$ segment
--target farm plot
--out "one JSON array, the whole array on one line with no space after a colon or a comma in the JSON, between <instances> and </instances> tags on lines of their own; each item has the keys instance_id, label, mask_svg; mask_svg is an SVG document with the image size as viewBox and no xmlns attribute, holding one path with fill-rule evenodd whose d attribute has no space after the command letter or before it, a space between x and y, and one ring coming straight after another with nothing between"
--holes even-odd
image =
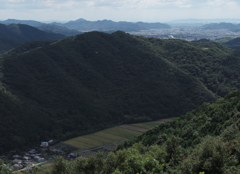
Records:
<instances>
[{"instance_id":1,"label":"farm plot","mask_svg":"<svg viewBox=\"0 0 240 174\"><path fill-rule=\"evenodd\" d=\"M130 125L134 126L145 129L149 129L155 126L166 122L172 120L170 119L161 119L161 120L150 122L141 123L133 124Z\"/></svg>"},{"instance_id":2,"label":"farm plot","mask_svg":"<svg viewBox=\"0 0 240 174\"><path fill-rule=\"evenodd\" d=\"M137 136L141 134L141 132L133 130L127 129L120 127L116 127L112 128L97 132L93 134L86 135L78 137L66 141L63 143L82 149L90 149L95 147L99 147L110 144L125 140L126 140L135 136Z\"/></svg>"},{"instance_id":3,"label":"farm plot","mask_svg":"<svg viewBox=\"0 0 240 174\"><path fill-rule=\"evenodd\" d=\"M156 125L160 125L158 123L150 122L146 122L148 123L144 123L130 124L133 126L145 129L147 129L147 130L155 126Z\"/></svg>"}]
</instances>

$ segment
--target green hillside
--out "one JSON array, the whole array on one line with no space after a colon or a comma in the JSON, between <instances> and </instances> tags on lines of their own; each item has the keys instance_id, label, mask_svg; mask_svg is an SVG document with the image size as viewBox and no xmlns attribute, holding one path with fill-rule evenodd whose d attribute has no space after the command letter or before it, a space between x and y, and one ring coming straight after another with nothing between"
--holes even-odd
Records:
<instances>
[{"instance_id":1,"label":"green hillside","mask_svg":"<svg viewBox=\"0 0 240 174\"><path fill-rule=\"evenodd\" d=\"M233 50L223 46L221 44L213 42L207 42L193 43L181 40L162 40L151 38L139 38L142 42L142 49L149 48L156 56L160 56L164 58L183 71L188 74L202 82L207 88L217 95L223 97L231 91L240 88L240 68L239 70L240 62L240 56Z\"/></svg>"},{"instance_id":2,"label":"green hillside","mask_svg":"<svg viewBox=\"0 0 240 174\"><path fill-rule=\"evenodd\" d=\"M236 38L224 43L224 45L230 48L231 48L235 49L240 50L240 38L238 38L240 37Z\"/></svg>"},{"instance_id":3,"label":"green hillside","mask_svg":"<svg viewBox=\"0 0 240 174\"><path fill-rule=\"evenodd\" d=\"M1 146L2 152L16 148L20 148L38 143L43 140L53 139L58 140L64 140L68 138L95 131L115 125L124 122L131 122L180 116L202 104L203 102L215 100L216 96L203 85L200 81L184 72L163 57L165 55L158 55L154 53L149 42L144 39L126 34L122 32L117 32L110 35L105 33L91 32L68 38L38 47L32 46L35 50L27 51L15 51L22 54L14 56L5 56L1 61L1 80L2 92L6 100L3 100L2 108L0 112L4 115L1 118L0 126L5 132L2 136ZM7 105L4 101L14 103ZM144 50L144 45L148 45ZM128 114L128 118L123 117ZM12 141L16 139L20 141Z\"/></svg>"},{"instance_id":4,"label":"green hillside","mask_svg":"<svg viewBox=\"0 0 240 174\"><path fill-rule=\"evenodd\" d=\"M111 174L142 173L146 174L159 173L197 174L222 174L239 173L240 169L240 131L239 127L240 123L240 90L229 93L225 98L218 99L217 102L205 103L194 111L189 112L185 115L168 122L155 127L132 140L127 142L120 146L118 151L107 154L100 152L94 157L86 158L80 157L73 161L68 161L58 158L55 162L49 174L61 173L62 172L66 174L75 173L98 173Z\"/></svg>"},{"instance_id":5,"label":"green hillside","mask_svg":"<svg viewBox=\"0 0 240 174\"><path fill-rule=\"evenodd\" d=\"M17 41L11 40L13 39L4 38L0 38L0 56L4 51L9 50L20 45L21 43Z\"/></svg>"},{"instance_id":6,"label":"green hillside","mask_svg":"<svg viewBox=\"0 0 240 174\"><path fill-rule=\"evenodd\" d=\"M233 37L224 37L226 38L222 38L214 40L214 42L220 43L223 44L234 39Z\"/></svg>"},{"instance_id":7,"label":"green hillside","mask_svg":"<svg viewBox=\"0 0 240 174\"><path fill-rule=\"evenodd\" d=\"M83 33L81 32L76 30L65 28L67 27L60 26L49 24L44 24L40 26L39 25L38 29L51 33L57 33L62 34L66 36L73 36Z\"/></svg>"},{"instance_id":8,"label":"green hillside","mask_svg":"<svg viewBox=\"0 0 240 174\"><path fill-rule=\"evenodd\" d=\"M4 51L7 51L23 43L30 41L36 41L36 40L40 41L44 41L49 40L47 41L54 40L62 39L66 36L60 34L50 33L45 32L33 27L27 25L21 24L14 24L8 25L0 24L0 53Z\"/></svg>"}]
</instances>

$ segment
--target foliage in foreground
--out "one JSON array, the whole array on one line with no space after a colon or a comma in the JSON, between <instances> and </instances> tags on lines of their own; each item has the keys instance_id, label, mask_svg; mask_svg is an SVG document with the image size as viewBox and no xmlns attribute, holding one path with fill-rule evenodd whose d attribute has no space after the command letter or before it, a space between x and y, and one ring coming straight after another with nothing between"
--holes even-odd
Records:
<instances>
[{"instance_id":1,"label":"foliage in foreground","mask_svg":"<svg viewBox=\"0 0 240 174\"><path fill-rule=\"evenodd\" d=\"M11 174L12 173L10 169L6 166L4 164L2 160L0 158L0 174Z\"/></svg>"},{"instance_id":2,"label":"foliage in foreground","mask_svg":"<svg viewBox=\"0 0 240 174\"><path fill-rule=\"evenodd\" d=\"M99 151L95 157L88 158L80 157L74 161L67 161L62 158L58 158L55 162L54 167L48 174L73 174L77 173L84 174L112 174L110 173L119 174L144 174L167 173L178 173L187 174L204 172L207 174L239 173L240 171L239 159L240 149L240 134L239 129L235 126L230 126L221 136L215 137L207 136L202 141L202 142L193 149L185 149L181 147L180 142L182 140L174 136L170 138L162 145L154 145L147 147L142 145L141 143L133 145L131 148L120 150L115 153L111 152L107 155ZM227 139L229 131L234 131L235 136Z\"/></svg>"},{"instance_id":3,"label":"foliage in foreground","mask_svg":"<svg viewBox=\"0 0 240 174\"><path fill-rule=\"evenodd\" d=\"M216 102L205 104L194 111L177 119L154 128L131 141L119 146L119 150L115 152L111 152L107 155L100 152L94 157L86 158L81 157L72 162L66 161L61 158L55 161L55 165L50 174L65 173L80 173L84 174L93 173L100 173L131 174L140 173L144 174L153 173L169 173L196 174L203 172L206 174L225 174L240 173L240 90L228 94L225 98L219 99Z\"/></svg>"}]
</instances>

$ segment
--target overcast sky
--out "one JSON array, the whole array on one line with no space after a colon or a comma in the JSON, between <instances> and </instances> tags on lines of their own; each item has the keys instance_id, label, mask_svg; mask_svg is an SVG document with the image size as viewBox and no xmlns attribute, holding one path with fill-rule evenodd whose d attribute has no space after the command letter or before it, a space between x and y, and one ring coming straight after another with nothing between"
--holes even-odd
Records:
<instances>
[{"instance_id":1,"label":"overcast sky","mask_svg":"<svg viewBox=\"0 0 240 174\"><path fill-rule=\"evenodd\" d=\"M150 22L164 22L177 19L186 19L191 18L204 19L227 18L240 18L240 0L0 0L0 20L13 19L46 21L51 20L67 21L82 18L93 21L107 19L115 21L128 21L135 22L139 21Z\"/></svg>"}]
</instances>

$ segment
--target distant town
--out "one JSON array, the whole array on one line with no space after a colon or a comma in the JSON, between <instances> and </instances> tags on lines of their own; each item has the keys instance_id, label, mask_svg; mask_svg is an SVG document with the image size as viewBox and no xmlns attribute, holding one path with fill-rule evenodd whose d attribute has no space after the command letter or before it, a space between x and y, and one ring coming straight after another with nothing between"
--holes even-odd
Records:
<instances>
[{"instance_id":1,"label":"distant town","mask_svg":"<svg viewBox=\"0 0 240 174\"><path fill-rule=\"evenodd\" d=\"M136 35L140 35L146 37L153 37L163 39L181 39L189 41L191 41L203 39L214 40L227 37L231 37L235 38L240 37L240 32L233 32L229 30L225 29L214 29L216 30L210 29L212 30L203 29L195 27L186 27L180 26L178 27L173 27L169 29L158 29L144 30L136 32L128 32L129 34Z\"/></svg>"}]
</instances>

